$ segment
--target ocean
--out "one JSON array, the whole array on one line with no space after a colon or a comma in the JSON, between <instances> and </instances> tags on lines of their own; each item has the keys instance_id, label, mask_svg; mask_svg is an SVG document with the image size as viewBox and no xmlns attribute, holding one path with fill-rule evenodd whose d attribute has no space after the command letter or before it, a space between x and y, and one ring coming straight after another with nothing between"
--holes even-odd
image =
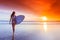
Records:
<instances>
[{"instance_id":1,"label":"ocean","mask_svg":"<svg viewBox=\"0 0 60 40\"><path fill-rule=\"evenodd\" d=\"M12 30L12 26L13 25L9 24L9 22L0 22L0 40L60 40L60 22L30 22L32 21L29 22L25 21L27 22L22 22L22 23L15 26L15 31L14 36Z\"/></svg>"}]
</instances>

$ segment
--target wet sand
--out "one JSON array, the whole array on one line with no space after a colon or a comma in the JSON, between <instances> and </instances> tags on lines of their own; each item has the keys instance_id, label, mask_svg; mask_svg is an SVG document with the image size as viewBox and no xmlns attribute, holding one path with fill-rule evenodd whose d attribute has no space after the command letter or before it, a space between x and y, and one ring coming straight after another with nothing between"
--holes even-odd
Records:
<instances>
[{"instance_id":1,"label":"wet sand","mask_svg":"<svg viewBox=\"0 0 60 40\"><path fill-rule=\"evenodd\" d=\"M60 22L50 22L50 23L45 24L45 25L47 25L47 28L46 31L44 30L44 24L39 22L39 23L30 23L30 24L28 23L27 25L26 23L20 24L19 25L16 25L16 27L15 27L16 30L15 30L15 33L13 34L11 25L8 24L2 24L0 25L0 40L60 40ZM39 24L40 23L40 24Z\"/></svg>"}]
</instances>

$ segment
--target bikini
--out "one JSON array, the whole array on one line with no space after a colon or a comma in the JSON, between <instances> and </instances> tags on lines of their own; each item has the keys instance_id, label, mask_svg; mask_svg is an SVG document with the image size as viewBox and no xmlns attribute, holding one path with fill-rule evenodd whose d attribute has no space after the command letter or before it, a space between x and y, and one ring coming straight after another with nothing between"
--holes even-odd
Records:
<instances>
[{"instance_id":1,"label":"bikini","mask_svg":"<svg viewBox=\"0 0 60 40\"><path fill-rule=\"evenodd\" d=\"M16 16L12 16L12 23L16 23Z\"/></svg>"}]
</instances>

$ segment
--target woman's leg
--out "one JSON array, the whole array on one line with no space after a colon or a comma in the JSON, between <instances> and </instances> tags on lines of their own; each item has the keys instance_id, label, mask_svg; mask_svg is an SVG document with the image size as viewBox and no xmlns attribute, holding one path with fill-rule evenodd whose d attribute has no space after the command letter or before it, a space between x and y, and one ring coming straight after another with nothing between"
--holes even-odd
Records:
<instances>
[{"instance_id":1,"label":"woman's leg","mask_svg":"<svg viewBox=\"0 0 60 40\"><path fill-rule=\"evenodd\" d=\"M12 24L13 34L15 31L15 24L14 23Z\"/></svg>"}]
</instances>

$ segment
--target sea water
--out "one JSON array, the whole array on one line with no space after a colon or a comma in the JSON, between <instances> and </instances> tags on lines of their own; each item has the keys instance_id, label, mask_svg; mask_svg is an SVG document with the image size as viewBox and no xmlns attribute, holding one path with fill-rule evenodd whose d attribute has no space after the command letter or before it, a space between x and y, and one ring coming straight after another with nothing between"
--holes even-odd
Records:
<instances>
[{"instance_id":1,"label":"sea water","mask_svg":"<svg viewBox=\"0 0 60 40\"><path fill-rule=\"evenodd\" d=\"M0 22L0 40L60 40L60 22L22 22L22 23L15 26L15 31L14 36L13 38L12 25L8 23L10 22Z\"/></svg>"}]
</instances>

